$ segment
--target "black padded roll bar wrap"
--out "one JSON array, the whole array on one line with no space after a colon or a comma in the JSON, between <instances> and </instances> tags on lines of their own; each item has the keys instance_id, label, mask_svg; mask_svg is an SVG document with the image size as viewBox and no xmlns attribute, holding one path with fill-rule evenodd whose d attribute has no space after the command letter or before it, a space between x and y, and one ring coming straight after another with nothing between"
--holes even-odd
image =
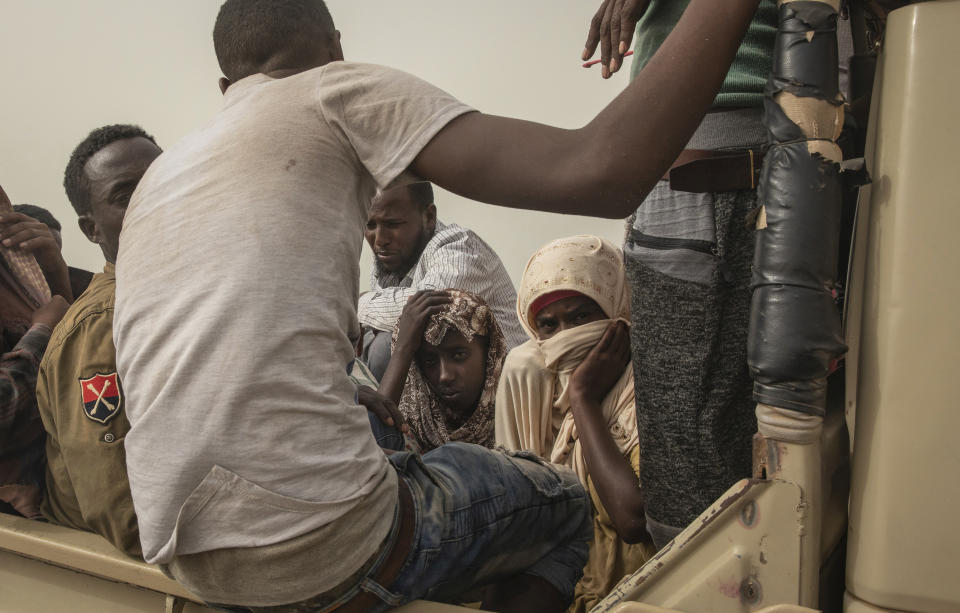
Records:
<instances>
[{"instance_id":1,"label":"black padded roll bar wrap","mask_svg":"<svg viewBox=\"0 0 960 613\"><path fill-rule=\"evenodd\" d=\"M753 268L748 363L754 382L754 399L761 403L814 415L825 414L826 379L832 362L847 350L842 338L840 315L833 298L838 253L842 189L839 164L808 150L808 139L803 130L789 118L774 97L784 91L800 98L814 98L839 106L843 101L838 91L837 12L823 2L798 1L782 4L772 74L766 85L764 123L769 133L770 147L765 157L757 194L765 212L765 224L758 229Z\"/></svg>"}]
</instances>

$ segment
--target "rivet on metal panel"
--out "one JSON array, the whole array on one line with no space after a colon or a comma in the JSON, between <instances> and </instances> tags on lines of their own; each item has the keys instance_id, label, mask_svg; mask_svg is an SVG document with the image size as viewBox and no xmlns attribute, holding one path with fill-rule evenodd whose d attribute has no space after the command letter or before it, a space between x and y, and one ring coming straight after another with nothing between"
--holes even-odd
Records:
<instances>
[{"instance_id":1,"label":"rivet on metal panel","mask_svg":"<svg viewBox=\"0 0 960 613\"><path fill-rule=\"evenodd\" d=\"M746 604L755 605L759 603L762 599L762 589L760 583L755 579L757 578L751 576L746 578L741 582L740 591L741 601Z\"/></svg>"}]
</instances>

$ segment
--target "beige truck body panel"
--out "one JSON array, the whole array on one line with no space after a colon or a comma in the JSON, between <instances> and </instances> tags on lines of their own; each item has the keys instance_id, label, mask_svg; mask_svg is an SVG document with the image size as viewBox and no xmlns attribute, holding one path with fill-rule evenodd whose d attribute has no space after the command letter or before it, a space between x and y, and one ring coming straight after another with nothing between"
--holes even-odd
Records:
<instances>
[{"instance_id":1,"label":"beige truck body panel","mask_svg":"<svg viewBox=\"0 0 960 613\"><path fill-rule=\"evenodd\" d=\"M960 204L960 46L960 1L944 0L901 8L890 15L875 88L866 162L874 183L861 193L848 323L848 412L854 424L847 572L848 611L896 610L929 613L960 612L960 531L957 520L960 503L960 452L956 440L960 422L957 380L960 361ZM877 609L858 607L857 599Z\"/></svg>"},{"instance_id":2,"label":"beige truck body panel","mask_svg":"<svg viewBox=\"0 0 960 613\"><path fill-rule=\"evenodd\" d=\"M215 610L204 605L184 587L168 578L155 566L130 559L98 535L38 521L0 514L0 613L58 613L65 610L74 613L186 613ZM472 609L424 601L416 601L396 610L403 613L454 613Z\"/></svg>"},{"instance_id":3,"label":"beige truck body panel","mask_svg":"<svg viewBox=\"0 0 960 613\"><path fill-rule=\"evenodd\" d=\"M960 406L954 386L960 354L960 157L956 152L960 146L960 55L956 41L960 23L960 0L944 0L908 6L890 14L873 100L866 164L874 183L861 192L845 332L850 351L847 357L847 422L854 433L844 608L846 613L943 613L960 611L960 534L956 518L960 502L960 453L954 439L960 430ZM831 503L826 484L818 504L809 504L818 491L803 461L789 459L791 471L757 483L750 492L736 485L639 571L616 587L598 609L615 613L761 612L777 602L789 610L804 610L803 578L809 554L797 547L815 517L823 537L823 555L829 552L846 509ZM776 443L777 458L767 459L767 470L795 455L809 455L808 446ZM828 472L836 445L828 440L835 429L828 416L823 435L823 469Z\"/></svg>"}]
</instances>

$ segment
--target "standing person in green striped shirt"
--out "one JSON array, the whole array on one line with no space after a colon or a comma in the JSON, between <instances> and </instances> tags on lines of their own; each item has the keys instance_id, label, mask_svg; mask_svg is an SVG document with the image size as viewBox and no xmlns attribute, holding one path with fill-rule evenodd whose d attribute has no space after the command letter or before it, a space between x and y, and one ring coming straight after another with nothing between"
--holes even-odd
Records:
<instances>
[{"instance_id":1,"label":"standing person in green striped shirt","mask_svg":"<svg viewBox=\"0 0 960 613\"><path fill-rule=\"evenodd\" d=\"M631 289L631 347L634 363L636 403L642 459L640 479L645 489L647 528L659 548L666 544L737 480L751 475L751 440L756 427L746 355L754 224L748 221L757 206L756 184L767 134L761 122L763 91L771 67L778 12L774 0L762 0L713 105L672 167L627 221L624 250ZM583 57L587 60L600 45L603 78L622 68L623 56L635 38L632 78L652 59L683 13L689 0L605 0L593 19ZM635 29L626 26L639 16Z\"/></svg>"}]
</instances>

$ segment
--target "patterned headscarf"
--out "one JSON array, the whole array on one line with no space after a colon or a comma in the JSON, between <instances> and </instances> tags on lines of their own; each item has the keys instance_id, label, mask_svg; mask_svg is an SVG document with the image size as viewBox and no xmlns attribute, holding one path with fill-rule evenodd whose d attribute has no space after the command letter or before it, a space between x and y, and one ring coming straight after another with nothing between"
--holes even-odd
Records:
<instances>
[{"instance_id":1,"label":"patterned headscarf","mask_svg":"<svg viewBox=\"0 0 960 613\"><path fill-rule=\"evenodd\" d=\"M476 409L462 425L452 430L447 426L453 421L451 412L434 392L414 361L411 364L399 404L399 410L411 428L411 432L425 452L451 441L469 442L489 447L494 446L494 406L497 386L506 352L504 337L490 309L480 297L465 291L450 289L444 290L454 298L442 311L433 315L425 328L423 341L438 346L450 329L455 329L470 343L475 336L486 336L488 340L484 385ZM393 334L394 347L397 339L397 329Z\"/></svg>"}]
</instances>

